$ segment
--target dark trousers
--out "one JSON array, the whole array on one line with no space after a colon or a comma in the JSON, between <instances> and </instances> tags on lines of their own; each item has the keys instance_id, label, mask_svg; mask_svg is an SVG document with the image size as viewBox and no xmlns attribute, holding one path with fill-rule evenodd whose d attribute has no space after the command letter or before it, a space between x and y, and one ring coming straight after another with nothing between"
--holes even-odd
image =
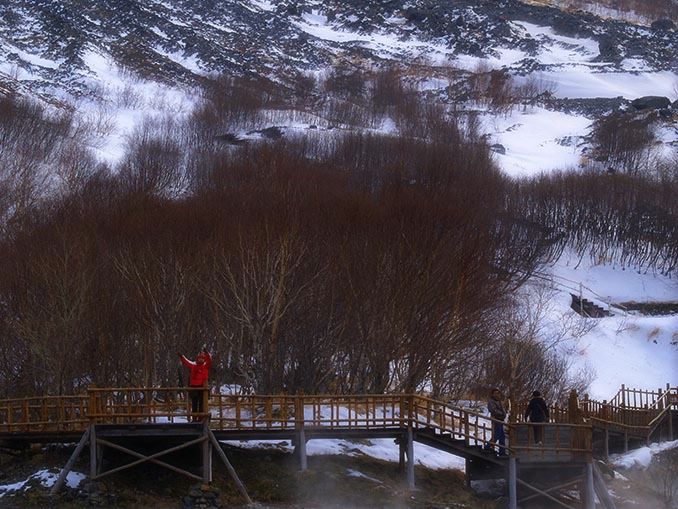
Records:
<instances>
[{"instance_id":1,"label":"dark trousers","mask_svg":"<svg viewBox=\"0 0 678 509\"><path fill-rule=\"evenodd\" d=\"M536 426L532 426L533 430L534 438L534 442L535 444L541 442L542 442L543 432L543 426L541 425L534 425ZM540 421L536 421L534 422L538 422Z\"/></svg>"},{"instance_id":2,"label":"dark trousers","mask_svg":"<svg viewBox=\"0 0 678 509\"><path fill-rule=\"evenodd\" d=\"M192 414L200 413L204 412L203 399L203 387L191 387L189 390L189 394L191 401L191 406ZM193 417L193 420L198 420L198 417Z\"/></svg>"},{"instance_id":3,"label":"dark trousers","mask_svg":"<svg viewBox=\"0 0 678 509\"><path fill-rule=\"evenodd\" d=\"M503 423L493 422L493 434L492 441L499 445L498 454L506 454L505 445L505 434L504 427Z\"/></svg>"}]
</instances>

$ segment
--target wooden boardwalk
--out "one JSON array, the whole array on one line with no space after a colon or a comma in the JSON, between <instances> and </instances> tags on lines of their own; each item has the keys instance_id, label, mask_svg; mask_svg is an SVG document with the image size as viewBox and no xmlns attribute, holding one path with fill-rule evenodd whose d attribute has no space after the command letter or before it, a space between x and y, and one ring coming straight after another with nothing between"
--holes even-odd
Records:
<instances>
[{"instance_id":1,"label":"wooden boardwalk","mask_svg":"<svg viewBox=\"0 0 678 509\"><path fill-rule=\"evenodd\" d=\"M466 458L468 480L507 477L514 488L511 500L516 500L516 484L526 487L531 495L556 500L560 506L573 507L555 498L556 486L538 490L531 479L535 476L543 478L550 471L558 471L552 482L560 482L565 471L571 471L569 486L579 483L593 490L592 457L609 455L611 445L628 450L630 444L673 438L674 419L678 413L678 388L668 386L657 391L645 391L623 388L611 401L600 402L572 395L567 407L551 407L551 422L539 425L522 422L523 407L514 404L513 420L504 424L508 439L505 456L496 456L496 444L492 443L492 419L476 411L415 394L343 395L225 395L202 391L205 413L191 415L186 388L90 388L84 395L32 397L0 401L0 443L7 447L16 447L35 442L80 442L78 453L90 444L90 478L96 479L145 462L155 463L206 483L211 480L212 447L231 469L217 440L290 440L295 446L302 470L307 467L305 448L308 440L334 438L392 438L399 445L401 462L406 469L409 485L414 486L414 441ZM187 447L199 447L203 456L203 471L198 473L175 467L159 458ZM135 458L131 463L103 472L101 456L107 449L116 449ZM132 448L129 442L140 437L158 442L166 441L168 446L153 453ZM534 445L534 426L543 426L542 445ZM583 492L582 507L590 507L590 494Z\"/></svg>"}]
</instances>

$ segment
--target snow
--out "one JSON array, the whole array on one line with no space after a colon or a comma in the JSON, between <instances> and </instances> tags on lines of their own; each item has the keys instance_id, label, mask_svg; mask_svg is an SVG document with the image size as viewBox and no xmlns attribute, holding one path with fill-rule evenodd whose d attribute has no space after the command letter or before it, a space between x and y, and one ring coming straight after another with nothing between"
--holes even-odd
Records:
<instances>
[{"instance_id":1,"label":"snow","mask_svg":"<svg viewBox=\"0 0 678 509\"><path fill-rule=\"evenodd\" d=\"M302 31L320 40L337 43L353 43L373 50L377 56L388 59L396 57L425 58L432 64L448 62L452 54L452 49L447 47L446 43L442 42L437 44L412 37L403 38L394 33L382 32L373 32L368 35L341 29L328 23L327 17L318 10L314 10L310 13L302 14L302 21L293 22Z\"/></svg>"},{"instance_id":2,"label":"snow","mask_svg":"<svg viewBox=\"0 0 678 509\"><path fill-rule=\"evenodd\" d=\"M89 49L81 57L91 72L87 82L92 89L101 91L100 97L93 99L82 98L75 106L81 117L86 121L100 126L100 130L92 140L92 151L101 160L115 165L123 157L128 136L148 118L160 118L170 112L176 120L188 112L197 101L197 96L194 92L149 81L133 76L119 68L110 56ZM200 71L196 60L191 57L168 53L164 56L175 58L180 64L191 70Z\"/></svg>"},{"instance_id":3,"label":"snow","mask_svg":"<svg viewBox=\"0 0 678 509\"><path fill-rule=\"evenodd\" d=\"M194 55L187 55L180 51L170 52L164 50L164 49L156 47L154 51L163 56L187 69L197 74L204 74L199 58Z\"/></svg>"},{"instance_id":4,"label":"snow","mask_svg":"<svg viewBox=\"0 0 678 509\"><path fill-rule=\"evenodd\" d=\"M674 87L678 79L678 74L670 71L652 72L597 72L593 69L584 66L580 66L569 69L549 70L543 72L543 77L556 85L554 96L560 98L592 98L601 97L606 98L623 97L631 100L643 96L654 95L670 97L674 95Z\"/></svg>"},{"instance_id":5,"label":"snow","mask_svg":"<svg viewBox=\"0 0 678 509\"><path fill-rule=\"evenodd\" d=\"M654 443L648 446L633 450L625 454L613 455L610 458L613 465L620 468L629 469L634 467L639 468L646 469L650 466L653 456L658 453L667 450L678 448L678 439L670 442Z\"/></svg>"},{"instance_id":6,"label":"snow","mask_svg":"<svg viewBox=\"0 0 678 509\"><path fill-rule=\"evenodd\" d=\"M31 487L32 481L38 481L43 487L48 488L54 485L58 478L59 474L48 470L44 469L36 472L24 480L9 484L0 485L0 498L8 494L22 490L27 490ZM86 479L86 475L82 473L72 471L67 474L66 481L66 485L70 488L76 489L82 481Z\"/></svg>"},{"instance_id":7,"label":"snow","mask_svg":"<svg viewBox=\"0 0 678 509\"><path fill-rule=\"evenodd\" d=\"M367 456L384 461L399 462L399 446L395 444L393 439L375 439L355 441L336 439L316 439L307 441L306 451L308 456L343 455L351 457ZM447 469L465 470L465 459L415 442L414 447L415 464L423 466L427 468L440 470ZM291 453L293 448L288 441L277 441L273 443L269 441L220 441L231 446L250 449L273 448Z\"/></svg>"},{"instance_id":8,"label":"snow","mask_svg":"<svg viewBox=\"0 0 678 509\"><path fill-rule=\"evenodd\" d=\"M506 155L496 154L495 159L506 174L515 177L523 177L558 168L562 169L577 167L582 156L575 142L590 128L592 121L586 117L548 110L541 108L531 108L525 111L521 108L517 108L507 116L485 115L484 120L485 131L490 135L491 143L501 143L506 149Z\"/></svg>"},{"instance_id":9,"label":"snow","mask_svg":"<svg viewBox=\"0 0 678 509\"><path fill-rule=\"evenodd\" d=\"M592 369L596 376L590 388L590 397L599 400L610 400L623 384L630 388L657 390L669 383L673 386L678 385L678 348L670 343L678 341L678 315L656 316L644 316L625 313L612 308L616 316L587 320L594 327L581 335L570 333L562 347L573 362L573 370ZM609 265L592 263L586 258L582 260L567 250L554 266L545 270L545 276L549 278L556 292L553 298L553 308L548 319L554 328L580 319L570 307L571 300L570 293L578 294L582 284L583 297L607 308L607 303L631 301L647 302L656 301L678 301L678 281L659 274L642 273Z\"/></svg>"},{"instance_id":10,"label":"snow","mask_svg":"<svg viewBox=\"0 0 678 509\"><path fill-rule=\"evenodd\" d=\"M366 479L379 484L383 483L379 480L375 478L362 473L356 470L352 469L348 469L347 468L346 473L349 477L353 477Z\"/></svg>"},{"instance_id":11,"label":"snow","mask_svg":"<svg viewBox=\"0 0 678 509\"><path fill-rule=\"evenodd\" d=\"M272 2L264 0L251 0L251 3L255 6L264 11L273 11L277 8L276 7Z\"/></svg>"},{"instance_id":12,"label":"snow","mask_svg":"<svg viewBox=\"0 0 678 509\"><path fill-rule=\"evenodd\" d=\"M543 64L571 64L577 62L588 62L599 55L598 43L592 39L584 38L576 38L557 35L551 27L540 26L523 21L511 23L515 30L526 32L539 42L539 52L536 58L537 61Z\"/></svg>"}]
</instances>

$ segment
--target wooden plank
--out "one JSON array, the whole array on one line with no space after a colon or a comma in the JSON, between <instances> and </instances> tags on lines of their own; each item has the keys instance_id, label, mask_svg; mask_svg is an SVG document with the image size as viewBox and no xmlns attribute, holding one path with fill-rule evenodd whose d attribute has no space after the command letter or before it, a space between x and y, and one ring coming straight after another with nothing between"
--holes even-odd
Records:
<instances>
[{"instance_id":1,"label":"wooden plank","mask_svg":"<svg viewBox=\"0 0 678 509\"><path fill-rule=\"evenodd\" d=\"M57 480L50 490L50 496L53 496L57 494L66 479L68 474L71 470L78 456L79 456L85 445L88 441L90 436L90 429L88 428L82 436L70 458L62 470Z\"/></svg>"},{"instance_id":2,"label":"wooden plank","mask_svg":"<svg viewBox=\"0 0 678 509\"><path fill-rule=\"evenodd\" d=\"M96 439L97 444L103 445L126 453L140 459L98 474L92 479L98 479L133 467L142 463L149 462L157 464L175 472L180 473L196 480L203 481L202 477L157 459L159 457L191 446L206 441L208 437L202 437L150 455L145 455L114 443L103 439Z\"/></svg>"},{"instance_id":3,"label":"wooden plank","mask_svg":"<svg viewBox=\"0 0 678 509\"><path fill-rule=\"evenodd\" d=\"M606 485L598 467L594 462L593 467L593 472L594 488L597 496L600 501L605 509L616 509L616 506L607 489Z\"/></svg>"},{"instance_id":4,"label":"wooden plank","mask_svg":"<svg viewBox=\"0 0 678 509\"><path fill-rule=\"evenodd\" d=\"M535 487L532 485L524 481L517 477L517 482L525 486L529 489L545 497L563 507L567 509L577 509L572 506L568 505L552 496L548 493Z\"/></svg>"},{"instance_id":5,"label":"wooden plank","mask_svg":"<svg viewBox=\"0 0 678 509\"><path fill-rule=\"evenodd\" d=\"M582 499L584 509L595 509L595 496L593 474L593 466L592 462L587 462L585 466L585 482L581 485L585 487L583 497L579 497Z\"/></svg>"},{"instance_id":6,"label":"wooden plank","mask_svg":"<svg viewBox=\"0 0 678 509\"><path fill-rule=\"evenodd\" d=\"M247 492L246 488L239 478L236 472L216 438L211 430L207 430L209 439L212 443L220 458L226 467L241 494L245 498L247 505L252 505L252 501Z\"/></svg>"},{"instance_id":7,"label":"wooden plank","mask_svg":"<svg viewBox=\"0 0 678 509\"><path fill-rule=\"evenodd\" d=\"M508 503L509 509L517 509L517 484L516 482L517 478L516 474L517 470L516 465L516 459L514 455L509 458L508 481L509 499Z\"/></svg>"}]
</instances>

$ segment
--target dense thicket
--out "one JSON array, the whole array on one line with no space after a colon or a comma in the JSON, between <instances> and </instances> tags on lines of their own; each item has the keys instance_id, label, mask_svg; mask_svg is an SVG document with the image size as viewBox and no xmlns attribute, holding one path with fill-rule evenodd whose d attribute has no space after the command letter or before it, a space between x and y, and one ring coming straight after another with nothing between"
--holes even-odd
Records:
<instances>
[{"instance_id":1,"label":"dense thicket","mask_svg":"<svg viewBox=\"0 0 678 509\"><path fill-rule=\"evenodd\" d=\"M4 395L75 392L92 383L103 386L172 385L179 383L176 352L191 354L204 342L215 352L214 383L233 383L258 392L365 392L431 390L434 394L460 396L470 389L498 385L523 395L535 380L551 388L564 387L573 381L564 374L566 363L550 348L538 348L539 331L515 315L515 291L541 262L557 257L567 238L583 251L592 245L643 265L670 271L675 267L675 203L669 203L677 182L626 176L557 175L520 183L510 182L497 171L473 115L465 116L422 98L413 88L398 84L397 70L387 69L357 86L351 70L341 69L332 87L301 79L299 90L282 92L268 82L223 80L209 87L204 101L186 121L154 118L141 126L115 172L97 166L76 144L82 130L70 117L53 118L40 108L6 98L0 106L7 112L0 124L3 195L0 289L0 387ZM282 137L274 130L263 132L259 141L245 141L237 135L273 122L282 115L295 115L306 122L314 118L320 128ZM28 175L45 186L19 186L11 153L29 154ZM388 135L363 129L383 124L389 118L396 130ZM362 130L340 129L367 117ZM510 366L498 362L511 347ZM513 367L529 366L530 379Z\"/></svg>"},{"instance_id":2,"label":"dense thicket","mask_svg":"<svg viewBox=\"0 0 678 509\"><path fill-rule=\"evenodd\" d=\"M678 267L678 182L675 168L670 172L665 172L654 178L648 175L591 172L577 173L554 173L514 184L515 190L510 195L515 202L512 208L520 210L519 215L539 224L557 229L571 246L583 256L588 256L596 263L613 263L638 270L656 270L672 275Z\"/></svg>"},{"instance_id":3,"label":"dense thicket","mask_svg":"<svg viewBox=\"0 0 678 509\"><path fill-rule=\"evenodd\" d=\"M612 9L641 16L651 21L663 18L675 20L678 16L678 7L674 0L598 0L594 1L590 0L551 0L550 3L563 7L578 9L587 9L604 14L606 9Z\"/></svg>"}]
</instances>

